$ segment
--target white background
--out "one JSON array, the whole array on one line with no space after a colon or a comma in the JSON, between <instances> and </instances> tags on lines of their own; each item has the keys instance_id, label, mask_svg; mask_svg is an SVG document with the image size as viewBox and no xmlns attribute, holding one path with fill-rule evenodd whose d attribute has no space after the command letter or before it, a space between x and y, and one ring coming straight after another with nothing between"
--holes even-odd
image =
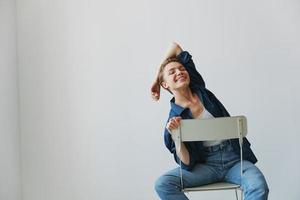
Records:
<instances>
[{"instance_id":1,"label":"white background","mask_svg":"<svg viewBox=\"0 0 300 200\"><path fill-rule=\"evenodd\" d=\"M20 161L19 129L18 118L18 88L17 67L16 34L16 6L14 1L0 0L0 200L18 200L21 198Z\"/></svg>"},{"instance_id":2,"label":"white background","mask_svg":"<svg viewBox=\"0 0 300 200\"><path fill-rule=\"evenodd\" d=\"M161 102L153 102L150 97L149 88L163 55L172 41L176 41L192 54L197 68L203 76L209 89L218 97L232 115L246 115L248 119L249 140L259 161L257 165L265 174L270 190L269 200L298 200L300 196L298 189L300 183L299 130L298 123L299 117L300 55L300 2L295 0L211 1L160 1L134 0L130 1L64 0L19 0L13 1L1 0L0 8L1 24L0 43L1 61L1 125L1 149L0 184L0 198L4 200L20 199L21 192L24 200L41 200L158 199L153 186L156 178L176 165L163 143L163 128L168 116L170 94L162 92ZM234 191L192 194L190 199L217 199L234 198ZM20 136L21 164L19 158L19 135ZM18 100L21 111L18 115ZM20 165L23 173L18 174Z\"/></svg>"}]
</instances>

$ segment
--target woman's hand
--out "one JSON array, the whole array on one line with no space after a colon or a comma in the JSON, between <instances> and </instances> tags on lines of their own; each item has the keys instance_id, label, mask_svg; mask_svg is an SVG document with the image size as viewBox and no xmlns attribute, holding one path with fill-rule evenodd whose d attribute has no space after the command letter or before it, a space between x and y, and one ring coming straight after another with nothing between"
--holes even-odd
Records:
<instances>
[{"instance_id":1,"label":"woman's hand","mask_svg":"<svg viewBox=\"0 0 300 200\"><path fill-rule=\"evenodd\" d=\"M152 100L158 101L160 97L160 85L158 81L158 79L156 79L153 83L151 87L151 97L154 99Z\"/></svg>"},{"instance_id":2,"label":"woman's hand","mask_svg":"<svg viewBox=\"0 0 300 200\"><path fill-rule=\"evenodd\" d=\"M167 129L170 133L171 134L173 130L178 128L180 126L181 120L183 118L179 117L174 117L170 119L166 126Z\"/></svg>"}]
</instances>

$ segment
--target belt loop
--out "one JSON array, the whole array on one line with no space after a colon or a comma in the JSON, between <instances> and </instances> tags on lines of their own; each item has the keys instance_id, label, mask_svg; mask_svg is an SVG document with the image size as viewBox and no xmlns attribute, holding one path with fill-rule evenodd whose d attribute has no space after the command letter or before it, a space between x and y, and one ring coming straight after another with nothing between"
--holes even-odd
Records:
<instances>
[{"instance_id":1,"label":"belt loop","mask_svg":"<svg viewBox=\"0 0 300 200\"><path fill-rule=\"evenodd\" d=\"M222 142L218 145L215 146L219 146L221 150L226 146L226 143L224 141Z\"/></svg>"}]
</instances>

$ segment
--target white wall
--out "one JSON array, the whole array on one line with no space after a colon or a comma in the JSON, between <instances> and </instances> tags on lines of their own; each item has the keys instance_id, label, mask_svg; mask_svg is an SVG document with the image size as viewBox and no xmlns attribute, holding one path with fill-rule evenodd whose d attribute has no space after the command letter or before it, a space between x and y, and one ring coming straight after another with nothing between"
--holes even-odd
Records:
<instances>
[{"instance_id":1,"label":"white wall","mask_svg":"<svg viewBox=\"0 0 300 200\"><path fill-rule=\"evenodd\" d=\"M21 198L20 175L19 140L18 108L17 68L16 43L16 10L15 1L9 0L0 0L0 200L18 200Z\"/></svg>"},{"instance_id":2,"label":"white wall","mask_svg":"<svg viewBox=\"0 0 300 200\"><path fill-rule=\"evenodd\" d=\"M145 0L117 1L17 0L18 18L19 66L21 105L21 125L23 176L23 200L39 200L158 199L152 186L156 178L165 171L175 166L172 156L164 147L162 133L169 107L169 97L165 91L159 103L151 102L149 94L149 87L164 52L173 40L180 42L184 48L192 52L194 59L208 86L224 104L231 114L243 114L248 117L249 129L249 137L259 161L258 165L266 176L270 189L270 199L275 200L287 199L292 200L299 199L300 194L298 190L300 160L297 154L299 140L297 122L299 110L299 60L300 29L299 2L290 0L262 1L188 1L149 1ZM220 193L204 193L206 199L230 198L234 194L229 192Z\"/></svg>"}]
</instances>

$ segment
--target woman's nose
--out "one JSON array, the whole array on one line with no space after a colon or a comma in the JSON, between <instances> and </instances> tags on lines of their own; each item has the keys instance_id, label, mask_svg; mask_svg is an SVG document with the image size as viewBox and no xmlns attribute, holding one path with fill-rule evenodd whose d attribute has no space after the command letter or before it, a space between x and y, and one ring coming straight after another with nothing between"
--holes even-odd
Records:
<instances>
[{"instance_id":1,"label":"woman's nose","mask_svg":"<svg viewBox=\"0 0 300 200\"><path fill-rule=\"evenodd\" d=\"M178 69L177 68L176 73L177 75L181 75L182 73L182 71Z\"/></svg>"}]
</instances>

